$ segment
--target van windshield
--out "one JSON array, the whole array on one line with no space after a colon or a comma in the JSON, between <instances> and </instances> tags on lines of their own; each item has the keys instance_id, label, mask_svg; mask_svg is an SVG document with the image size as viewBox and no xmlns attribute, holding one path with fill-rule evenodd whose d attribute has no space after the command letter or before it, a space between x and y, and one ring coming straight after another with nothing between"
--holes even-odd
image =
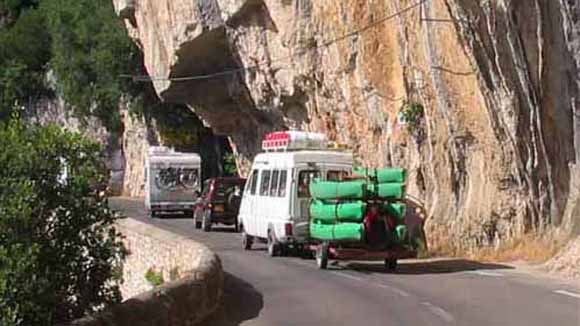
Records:
<instances>
[{"instance_id":1,"label":"van windshield","mask_svg":"<svg viewBox=\"0 0 580 326\"><path fill-rule=\"evenodd\" d=\"M320 176L320 172L315 170L303 170L305 171L300 171L298 177L298 197L301 198L306 198L310 197L309 185L315 178L319 178Z\"/></svg>"}]
</instances>

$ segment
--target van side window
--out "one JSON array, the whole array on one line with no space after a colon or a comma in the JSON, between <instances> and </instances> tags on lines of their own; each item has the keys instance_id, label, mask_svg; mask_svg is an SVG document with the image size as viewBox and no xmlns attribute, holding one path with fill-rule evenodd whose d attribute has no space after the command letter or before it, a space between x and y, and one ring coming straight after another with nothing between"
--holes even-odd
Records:
<instances>
[{"instance_id":1,"label":"van side window","mask_svg":"<svg viewBox=\"0 0 580 326\"><path fill-rule=\"evenodd\" d=\"M278 190L278 186L279 170L275 170L272 172L271 179L271 183L269 193L268 195L271 196L276 196Z\"/></svg>"},{"instance_id":2,"label":"van side window","mask_svg":"<svg viewBox=\"0 0 580 326\"><path fill-rule=\"evenodd\" d=\"M331 170L327 172L327 176L326 180L329 181L340 181L344 180L345 177L349 175L348 174L346 171L344 171Z\"/></svg>"},{"instance_id":3,"label":"van side window","mask_svg":"<svg viewBox=\"0 0 580 326\"><path fill-rule=\"evenodd\" d=\"M256 192L258 177L258 170L253 170L250 179L250 194L255 196Z\"/></svg>"},{"instance_id":4,"label":"van side window","mask_svg":"<svg viewBox=\"0 0 580 326\"><path fill-rule=\"evenodd\" d=\"M320 178L320 174L319 171L309 170L305 170L307 171L301 171L299 172L298 181L298 197L301 198L306 198L310 197L309 186L310 182L316 178Z\"/></svg>"},{"instance_id":5,"label":"van side window","mask_svg":"<svg viewBox=\"0 0 580 326\"><path fill-rule=\"evenodd\" d=\"M260 196L267 196L269 191L269 188L271 171L262 170L261 175Z\"/></svg>"},{"instance_id":6,"label":"van side window","mask_svg":"<svg viewBox=\"0 0 580 326\"><path fill-rule=\"evenodd\" d=\"M282 170L281 172L280 170L279 183L277 195L279 197L284 197L286 194L287 173L287 171L286 170Z\"/></svg>"}]
</instances>

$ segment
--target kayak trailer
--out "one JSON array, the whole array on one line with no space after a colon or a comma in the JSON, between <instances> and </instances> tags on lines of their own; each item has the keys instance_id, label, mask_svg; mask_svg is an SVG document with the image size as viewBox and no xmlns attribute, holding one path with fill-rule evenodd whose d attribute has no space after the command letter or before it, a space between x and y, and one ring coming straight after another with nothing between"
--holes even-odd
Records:
<instances>
[{"instance_id":1,"label":"kayak trailer","mask_svg":"<svg viewBox=\"0 0 580 326\"><path fill-rule=\"evenodd\" d=\"M378 261L383 260L387 271L396 271L398 259L416 258L418 253L414 250L407 249L401 246L395 246L389 249L378 250L363 246L353 246L349 247L348 245L329 241L324 241L319 243L309 245L309 249L313 252L319 269L327 269L329 259L336 260L349 260L372 261Z\"/></svg>"}]
</instances>

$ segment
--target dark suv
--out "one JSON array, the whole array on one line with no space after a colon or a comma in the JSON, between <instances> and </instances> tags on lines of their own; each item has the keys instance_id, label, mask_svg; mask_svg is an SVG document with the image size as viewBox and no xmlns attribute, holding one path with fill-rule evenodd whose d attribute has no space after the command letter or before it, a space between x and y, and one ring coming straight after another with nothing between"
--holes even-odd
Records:
<instances>
[{"instance_id":1,"label":"dark suv","mask_svg":"<svg viewBox=\"0 0 580 326\"><path fill-rule=\"evenodd\" d=\"M242 194L246 179L234 177L222 177L218 178L212 178L205 181L203 185L203 191L199 197L199 201L194 205L193 217L196 228L201 228L207 232L211 231L212 224L216 223L220 223L234 226L236 232L238 232L238 225L237 221Z\"/></svg>"}]
</instances>

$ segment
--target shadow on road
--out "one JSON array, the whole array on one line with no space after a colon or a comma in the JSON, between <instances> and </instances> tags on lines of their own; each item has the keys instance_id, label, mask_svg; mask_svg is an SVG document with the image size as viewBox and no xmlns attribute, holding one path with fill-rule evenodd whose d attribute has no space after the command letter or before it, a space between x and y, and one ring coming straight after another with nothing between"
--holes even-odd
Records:
<instances>
[{"instance_id":1,"label":"shadow on road","mask_svg":"<svg viewBox=\"0 0 580 326\"><path fill-rule=\"evenodd\" d=\"M507 265L491 263L484 263L463 259L451 259L449 260L421 261L415 262L407 262L401 261L398 266L394 274L414 275L429 274L434 274L453 273L469 271L484 270L513 269L513 267ZM363 273L394 273L387 271L382 263L378 264L379 263L349 263L344 265L346 269L354 270Z\"/></svg>"},{"instance_id":2,"label":"shadow on road","mask_svg":"<svg viewBox=\"0 0 580 326\"><path fill-rule=\"evenodd\" d=\"M212 232L216 232L231 233L235 233L235 230L233 226L225 226L227 225L221 226L212 226L211 231Z\"/></svg>"},{"instance_id":3,"label":"shadow on road","mask_svg":"<svg viewBox=\"0 0 580 326\"><path fill-rule=\"evenodd\" d=\"M213 314L208 317L200 326L236 326L247 320L257 317L263 306L263 295L255 289L252 285L241 279L226 272L224 280L224 293L222 301L222 306Z\"/></svg>"}]
</instances>

